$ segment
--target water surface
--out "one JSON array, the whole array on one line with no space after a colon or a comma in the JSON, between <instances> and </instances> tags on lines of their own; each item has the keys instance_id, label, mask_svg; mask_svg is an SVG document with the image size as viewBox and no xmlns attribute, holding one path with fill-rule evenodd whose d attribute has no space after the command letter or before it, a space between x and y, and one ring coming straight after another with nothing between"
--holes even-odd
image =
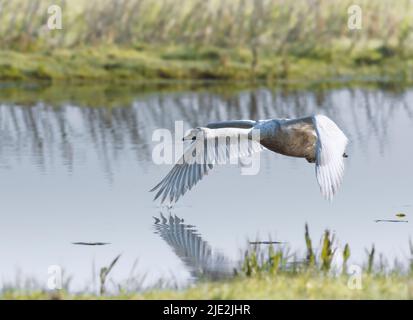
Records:
<instances>
[{"instance_id":1,"label":"water surface","mask_svg":"<svg viewBox=\"0 0 413 320\"><path fill-rule=\"evenodd\" d=\"M366 248L373 244L390 262L396 257L402 260L409 256L408 241L412 234L411 223L375 223L375 219L394 219L397 212L405 212L408 221L412 214L413 152L413 89L405 89L396 91L372 86L286 90L281 88L262 87L247 89L236 89L220 85L142 90L138 88L62 87L45 88L5 86L0 89L0 190L1 197L0 276L2 284L13 282L21 269L22 275L31 276L46 284L48 265L61 265L73 278L73 288L93 287L93 270L108 264L118 253L123 254L111 275L118 283L130 276L133 263L138 259L134 274L146 274L145 284L152 283L161 277L184 283L194 274L187 263L158 232L153 217L175 215L196 228L200 243L232 260L236 260L247 239L259 235L262 240L272 239L287 242L290 247L304 252L304 225L307 221L316 246L324 229L330 228L340 240L339 245L350 244L353 261L363 261ZM204 125L212 121L235 119L260 119L305 116L318 113L330 116L350 138L344 182L332 204L320 197L313 166L302 159L289 158L266 151L261 155L261 171L255 176L243 176L235 165L216 168L168 212L152 202L153 194L148 192L168 171L171 166L154 164L152 160L152 132L159 128L173 129L176 120L183 120L186 128ZM89 247L72 245L78 241L110 242L110 245Z\"/></svg>"}]
</instances>

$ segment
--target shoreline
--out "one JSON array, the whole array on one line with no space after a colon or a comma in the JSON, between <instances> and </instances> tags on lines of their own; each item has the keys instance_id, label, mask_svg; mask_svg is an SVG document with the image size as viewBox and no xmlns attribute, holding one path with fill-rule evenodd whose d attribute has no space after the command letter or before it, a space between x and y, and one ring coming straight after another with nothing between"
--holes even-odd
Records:
<instances>
[{"instance_id":1,"label":"shoreline","mask_svg":"<svg viewBox=\"0 0 413 320\"><path fill-rule=\"evenodd\" d=\"M119 299L138 300L181 300L192 299L237 300L252 299L256 300L289 299L374 299L398 299L409 300L413 299L413 288L410 275L397 274L385 275L363 275L360 288L351 288L351 276L330 277L308 272L294 275L282 274L271 276L259 275L252 278L241 278L220 282L212 281L204 282L182 289L175 290L167 289L151 289L140 292L109 293L104 295L100 295L88 292L71 293L64 290L34 290L30 291L20 290L12 290L0 293L0 300L21 299L50 300L70 300L87 299L115 300Z\"/></svg>"},{"instance_id":2,"label":"shoreline","mask_svg":"<svg viewBox=\"0 0 413 320\"><path fill-rule=\"evenodd\" d=\"M239 54L240 50L231 49L225 50L216 49L215 55L205 56L202 50L190 57L176 55L169 53L171 49L162 49L138 50L137 49L110 47L63 49L21 53L7 50L0 51L0 83L88 84L93 83L119 84L132 83L165 83L177 81L184 82L233 82L249 84L292 84L313 82L337 82L378 81L408 83L413 83L413 59L403 60L399 57L385 57L373 61L350 55L346 56L345 52L338 53L330 62L322 58L286 57L264 54L257 65L253 69L247 53Z\"/></svg>"}]
</instances>

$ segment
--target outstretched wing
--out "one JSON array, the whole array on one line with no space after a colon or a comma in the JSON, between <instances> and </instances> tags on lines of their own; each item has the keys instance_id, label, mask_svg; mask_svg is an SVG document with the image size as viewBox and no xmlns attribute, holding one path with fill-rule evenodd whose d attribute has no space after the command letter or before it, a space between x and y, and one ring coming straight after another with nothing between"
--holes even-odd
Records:
<instances>
[{"instance_id":1,"label":"outstretched wing","mask_svg":"<svg viewBox=\"0 0 413 320\"><path fill-rule=\"evenodd\" d=\"M184 154L159 184L154 187L151 191L157 190L154 200L160 198L162 203L166 201L173 203L189 190L209 172L215 164L232 163L237 159L249 156L264 149L257 140L253 139L250 133L251 129L228 128L216 129L204 129L198 137L189 146L185 151Z\"/></svg>"},{"instance_id":2,"label":"outstretched wing","mask_svg":"<svg viewBox=\"0 0 413 320\"><path fill-rule=\"evenodd\" d=\"M333 121L327 117L322 115L317 115L312 117L317 136L316 151L316 175L322 194L326 199L331 200L341 184L344 172L344 160L343 155L348 142L347 137Z\"/></svg>"}]
</instances>

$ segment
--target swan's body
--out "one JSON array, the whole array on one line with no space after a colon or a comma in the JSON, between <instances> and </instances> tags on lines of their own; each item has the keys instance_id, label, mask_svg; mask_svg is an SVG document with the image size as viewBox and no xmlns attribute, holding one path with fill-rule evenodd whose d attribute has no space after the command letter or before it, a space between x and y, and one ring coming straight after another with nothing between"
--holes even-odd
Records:
<instances>
[{"instance_id":1,"label":"swan's body","mask_svg":"<svg viewBox=\"0 0 413 320\"><path fill-rule=\"evenodd\" d=\"M287 156L305 158L308 162L316 164L316 176L323 196L331 200L339 187L343 178L345 149L349 140L335 123L327 117L322 115L295 119L276 119L255 121L247 120L226 121L208 124L207 127L201 127L192 130L183 140L193 140L181 158L166 177L150 191L159 190L155 198L162 196L162 203L167 199L171 202L176 202L186 191L191 189L217 162L242 158L265 149ZM254 138L254 132L259 132L259 139ZM209 144L218 141L215 146L209 148ZM234 143L238 143L235 149ZM192 156L196 153L196 157Z\"/></svg>"}]
</instances>

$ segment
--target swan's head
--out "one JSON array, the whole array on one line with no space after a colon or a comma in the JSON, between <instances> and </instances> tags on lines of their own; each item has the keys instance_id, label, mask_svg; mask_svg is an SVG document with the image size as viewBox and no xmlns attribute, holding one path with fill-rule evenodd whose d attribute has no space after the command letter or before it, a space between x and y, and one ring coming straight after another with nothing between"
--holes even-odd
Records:
<instances>
[{"instance_id":1,"label":"swan's head","mask_svg":"<svg viewBox=\"0 0 413 320\"><path fill-rule=\"evenodd\" d=\"M182 140L184 141L191 140L193 141L200 138L204 133L204 132L203 128L197 127L199 128L190 129L187 133L183 138Z\"/></svg>"}]
</instances>

